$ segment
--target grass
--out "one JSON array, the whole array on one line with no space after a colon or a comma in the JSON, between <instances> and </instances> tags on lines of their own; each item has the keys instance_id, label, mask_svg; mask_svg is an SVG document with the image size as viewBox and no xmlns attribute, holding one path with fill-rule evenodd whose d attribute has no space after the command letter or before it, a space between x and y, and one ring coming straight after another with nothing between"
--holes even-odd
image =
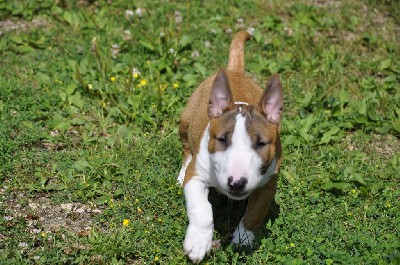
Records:
<instances>
[{"instance_id":1,"label":"grass","mask_svg":"<svg viewBox=\"0 0 400 265\"><path fill-rule=\"evenodd\" d=\"M197 85L209 75L226 64L229 43L234 33L242 28L255 27L254 37L246 46L246 69L256 76L262 85L272 73L279 72L284 85L285 112L282 136L285 155L276 199L277 205L259 237L259 246L252 252L239 252L228 244L229 235L235 227L235 203L224 201L224 218L233 227L218 230L214 236L223 243L205 259L204 264L394 264L399 263L399 202L400 66L398 7L391 1L292 1L188 2L137 1L133 4L122 1L42 1L27 1L0 2L1 33L0 44L0 182L0 259L2 264L156 264L184 264L188 262L181 248L187 223L182 189L176 185L181 149L177 133L177 121L185 102Z\"/></svg>"}]
</instances>

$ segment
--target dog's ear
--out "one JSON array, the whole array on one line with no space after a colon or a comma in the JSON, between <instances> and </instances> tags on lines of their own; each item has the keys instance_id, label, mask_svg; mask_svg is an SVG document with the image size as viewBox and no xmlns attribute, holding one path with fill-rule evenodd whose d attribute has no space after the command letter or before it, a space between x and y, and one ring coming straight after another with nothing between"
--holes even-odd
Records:
<instances>
[{"instance_id":1,"label":"dog's ear","mask_svg":"<svg viewBox=\"0 0 400 265\"><path fill-rule=\"evenodd\" d=\"M224 70L220 70L216 76L212 85L210 98L208 106L208 114L210 118L219 117L227 107L232 104L232 96L229 83L228 76Z\"/></svg>"},{"instance_id":2,"label":"dog's ear","mask_svg":"<svg viewBox=\"0 0 400 265\"><path fill-rule=\"evenodd\" d=\"M279 76L276 74L271 77L268 83L266 88L261 98L259 105L263 113L269 121L276 124L280 124L282 120L282 112L283 104L282 87L281 82Z\"/></svg>"}]
</instances>

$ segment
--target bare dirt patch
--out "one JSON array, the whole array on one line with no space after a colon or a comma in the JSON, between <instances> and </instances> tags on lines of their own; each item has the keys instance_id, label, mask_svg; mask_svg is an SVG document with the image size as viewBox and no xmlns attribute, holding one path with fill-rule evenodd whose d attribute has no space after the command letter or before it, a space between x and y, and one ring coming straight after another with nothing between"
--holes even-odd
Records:
<instances>
[{"instance_id":1,"label":"bare dirt patch","mask_svg":"<svg viewBox=\"0 0 400 265\"><path fill-rule=\"evenodd\" d=\"M30 21L22 20L17 20L5 19L7 20L0 21L0 36L6 33L13 31L18 31L27 32L35 28L44 27L48 27L49 23L46 19L42 18L34 18Z\"/></svg>"},{"instance_id":2,"label":"bare dirt patch","mask_svg":"<svg viewBox=\"0 0 400 265\"><path fill-rule=\"evenodd\" d=\"M7 187L0 190L0 195L3 200L3 206L5 210L5 218L11 220L15 218L24 218L26 221L28 231L35 234L42 231L47 232L56 232L63 228L73 233L82 234L86 234L92 229L93 221L96 215L97 215L103 212L95 205L87 205L79 202L63 203L57 204L53 202L48 195L37 195L27 199L27 195L22 192L7 192Z\"/></svg>"},{"instance_id":3,"label":"bare dirt patch","mask_svg":"<svg viewBox=\"0 0 400 265\"><path fill-rule=\"evenodd\" d=\"M353 136L354 135L349 135L346 137L346 141L348 144L346 149L350 151L354 150L359 151L373 155L378 155L383 158L390 159L396 154L400 154L400 140L396 137L390 134L384 135L374 134L370 140L366 143L360 143L358 139L356 141Z\"/></svg>"}]
</instances>

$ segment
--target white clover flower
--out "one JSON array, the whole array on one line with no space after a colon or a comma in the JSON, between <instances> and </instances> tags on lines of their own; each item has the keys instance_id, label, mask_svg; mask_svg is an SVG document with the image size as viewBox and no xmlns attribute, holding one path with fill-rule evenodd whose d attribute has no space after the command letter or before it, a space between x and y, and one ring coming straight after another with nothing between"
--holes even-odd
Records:
<instances>
[{"instance_id":1,"label":"white clover flower","mask_svg":"<svg viewBox=\"0 0 400 265\"><path fill-rule=\"evenodd\" d=\"M20 242L18 245L18 247L23 248L27 248L28 246L29 245L25 242Z\"/></svg>"},{"instance_id":2,"label":"white clover flower","mask_svg":"<svg viewBox=\"0 0 400 265\"><path fill-rule=\"evenodd\" d=\"M119 53L121 49L120 48L118 44L113 44L111 48L112 55L112 59L113 58L115 59Z\"/></svg>"},{"instance_id":3,"label":"white clover flower","mask_svg":"<svg viewBox=\"0 0 400 265\"><path fill-rule=\"evenodd\" d=\"M134 16L134 12L131 10L126 10L125 13L125 18L128 20Z\"/></svg>"},{"instance_id":4,"label":"white clover flower","mask_svg":"<svg viewBox=\"0 0 400 265\"><path fill-rule=\"evenodd\" d=\"M14 219L14 217L10 216L4 216L4 218L6 221L10 221Z\"/></svg>"},{"instance_id":5,"label":"white clover flower","mask_svg":"<svg viewBox=\"0 0 400 265\"><path fill-rule=\"evenodd\" d=\"M244 23L244 19L242 18L238 18L240 19L237 19L236 27L240 29L244 28L245 27Z\"/></svg>"},{"instance_id":6,"label":"white clover flower","mask_svg":"<svg viewBox=\"0 0 400 265\"><path fill-rule=\"evenodd\" d=\"M227 34L231 34L233 32L232 27L231 29L230 27L225 30L225 31Z\"/></svg>"},{"instance_id":7,"label":"white clover flower","mask_svg":"<svg viewBox=\"0 0 400 265\"><path fill-rule=\"evenodd\" d=\"M37 234L41 232L41 229L38 229L36 228L31 231L35 234Z\"/></svg>"},{"instance_id":8,"label":"white clover flower","mask_svg":"<svg viewBox=\"0 0 400 265\"><path fill-rule=\"evenodd\" d=\"M178 24L182 23L182 16L180 11L176 10L175 11L175 15L174 13L176 23Z\"/></svg>"},{"instance_id":9,"label":"white clover flower","mask_svg":"<svg viewBox=\"0 0 400 265\"><path fill-rule=\"evenodd\" d=\"M255 32L255 28L251 27L250 26L247 30L248 33L252 36L253 36Z\"/></svg>"},{"instance_id":10,"label":"white clover flower","mask_svg":"<svg viewBox=\"0 0 400 265\"><path fill-rule=\"evenodd\" d=\"M175 52L176 51L172 48L170 48L169 51L169 53L174 54Z\"/></svg>"},{"instance_id":11,"label":"white clover flower","mask_svg":"<svg viewBox=\"0 0 400 265\"><path fill-rule=\"evenodd\" d=\"M211 45L210 40L209 42L208 40L204 42L204 46L207 48L209 48Z\"/></svg>"},{"instance_id":12,"label":"white clover flower","mask_svg":"<svg viewBox=\"0 0 400 265\"><path fill-rule=\"evenodd\" d=\"M293 29L289 27L285 26L284 29L285 33L286 32L289 37L293 35Z\"/></svg>"},{"instance_id":13,"label":"white clover flower","mask_svg":"<svg viewBox=\"0 0 400 265\"><path fill-rule=\"evenodd\" d=\"M135 12L138 17L142 17L144 12L142 8L137 8L135 11Z\"/></svg>"},{"instance_id":14,"label":"white clover flower","mask_svg":"<svg viewBox=\"0 0 400 265\"><path fill-rule=\"evenodd\" d=\"M210 33L211 32L213 34L217 34L217 31L215 29L211 29Z\"/></svg>"},{"instance_id":15,"label":"white clover flower","mask_svg":"<svg viewBox=\"0 0 400 265\"><path fill-rule=\"evenodd\" d=\"M199 51L195 50L194 50L191 54L192 59L194 59L200 56L200 55Z\"/></svg>"},{"instance_id":16,"label":"white clover flower","mask_svg":"<svg viewBox=\"0 0 400 265\"><path fill-rule=\"evenodd\" d=\"M126 41L132 39L132 36L130 30L124 30L122 36L123 40Z\"/></svg>"}]
</instances>

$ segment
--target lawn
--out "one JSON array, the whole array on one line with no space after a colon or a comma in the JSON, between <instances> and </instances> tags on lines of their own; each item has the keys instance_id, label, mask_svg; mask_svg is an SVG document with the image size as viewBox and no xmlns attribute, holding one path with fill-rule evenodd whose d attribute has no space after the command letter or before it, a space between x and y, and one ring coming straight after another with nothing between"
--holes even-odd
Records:
<instances>
[{"instance_id":1,"label":"lawn","mask_svg":"<svg viewBox=\"0 0 400 265\"><path fill-rule=\"evenodd\" d=\"M400 264L399 169L400 165L400 5L395 1L362 0L326 1L249 1L95 1L13 0L0 3L0 264L189 264L181 246L188 223L182 190L176 183L181 159L181 147L177 132L179 116L187 99L200 82L226 64L229 44L234 33L242 29L254 28L254 36L246 45L246 70L263 85L273 73L279 73L284 87L284 118L282 136L284 155L275 204L253 251L240 251L228 243L243 205L217 197L221 217L214 238L218 243L203 264Z\"/></svg>"}]
</instances>

